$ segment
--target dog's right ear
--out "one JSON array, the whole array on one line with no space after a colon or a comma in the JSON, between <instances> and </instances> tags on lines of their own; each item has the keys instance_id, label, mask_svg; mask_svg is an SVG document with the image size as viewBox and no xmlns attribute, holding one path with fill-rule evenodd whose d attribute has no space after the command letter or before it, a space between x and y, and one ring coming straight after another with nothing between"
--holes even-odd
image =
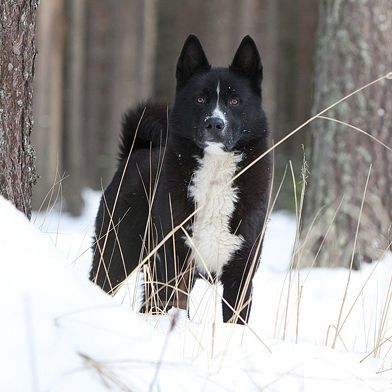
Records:
<instances>
[{"instance_id":1,"label":"dog's right ear","mask_svg":"<svg viewBox=\"0 0 392 392\"><path fill-rule=\"evenodd\" d=\"M208 61L201 44L197 37L194 35L189 35L185 42L183 47L179 58L177 64L176 75L177 83L177 87L183 86L190 78L195 73L208 71L211 67Z\"/></svg>"},{"instance_id":2,"label":"dog's right ear","mask_svg":"<svg viewBox=\"0 0 392 392\"><path fill-rule=\"evenodd\" d=\"M248 35L243 38L239 47L236 52L232 64L228 67L232 71L237 72L250 79L254 81L259 89L262 81L263 75L263 68L260 55L258 51L257 47L253 39Z\"/></svg>"}]
</instances>

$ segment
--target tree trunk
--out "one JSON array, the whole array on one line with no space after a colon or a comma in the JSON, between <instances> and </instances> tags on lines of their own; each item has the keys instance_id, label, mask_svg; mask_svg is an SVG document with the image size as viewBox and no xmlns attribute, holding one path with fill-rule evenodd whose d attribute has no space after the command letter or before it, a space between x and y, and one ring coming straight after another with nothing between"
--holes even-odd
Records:
<instances>
[{"instance_id":1,"label":"tree trunk","mask_svg":"<svg viewBox=\"0 0 392 392\"><path fill-rule=\"evenodd\" d=\"M34 150L30 143L30 138L32 126L32 104L34 65L36 50L34 42L35 38L35 29L37 1L23 0L8 0L0 2L0 22L1 26L0 43L0 194L10 200L20 210L30 217L31 213L31 206L32 184L37 180L34 168Z\"/></svg>"},{"instance_id":2,"label":"tree trunk","mask_svg":"<svg viewBox=\"0 0 392 392\"><path fill-rule=\"evenodd\" d=\"M388 246L392 219L392 153L368 137L344 125L325 119L317 119L312 126L312 144L309 186L306 203L305 219L309 224L319 209L323 208L320 216L306 241L308 251L303 259L307 266L312 263L321 246L315 265L328 266L350 266L353 259L353 268L359 267L361 260L369 261L379 257ZM319 30L315 85L314 113L319 111L356 89L392 70L392 10L389 0L375 0L371 2L355 2L347 0L320 1L320 26ZM385 80L346 100L324 115L351 124L369 133L391 147L392 117L392 86L390 80ZM372 168L368 185L355 248L353 252L362 199L370 164Z\"/></svg>"},{"instance_id":3,"label":"tree trunk","mask_svg":"<svg viewBox=\"0 0 392 392\"><path fill-rule=\"evenodd\" d=\"M85 183L85 174L84 169L87 163L83 152L84 138L83 107L83 103L85 99L83 86L84 74L85 70L84 66L85 48L85 19L86 7L85 0L68 0L65 4L65 9L67 20L67 36L65 57L64 90L64 107L62 152L63 158L63 168L67 177L63 184L63 192L67 211L74 215L79 215L83 206L83 201L81 193L83 187Z\"/></svg>"},{"instance_id":4,"label":"tree trunk","mask_svg":"<svg viewBox=\"0 0 392 392\"><path fill-rule=\"evenodd\" d=\"M36 42L38 53L35 70L33 110L35 119L32 136L32 141L36 149L37 155L36 165L39 178L33 190L33 209L38 209L45 200L47 204L53 203L53 199L46 196L51 194L51 190L55 190L55 184L62 173L62 153L61 149L62 143L63 99L63 70L64 48L64 0L52 0L43 4L38 8L37 25L37 37Z\"/></svg>"},{"instance_id":5,"label":"tree trunk","mask_svg":"<svg viewBox=\"0 0 392 392\"><path fill-rule=\"evenodd\" d=\"M101 189L113 175L122 115L129 107L150 97L152 92L153 75L154 69L156 14L156 0L149 0L141 2L126 0L103 0L99 1L87 0L87 13L86 26L87 32L85 85L84 130L85 139L84 148L84 154L92 164L87 165L87 183L90 187Z\"/></svg>"},{"instance_id":6,"label":"tree trunk","mask_svg":"<svg viewBox=\"0 0 392 392\"><path fill-rule=\"evenodd\" d=\"M314 63L314 54L318 5L316 0L297 0L293 1L281 0L275 0L277 9L277 16L274 23L277 27L276 56L276 64L274 68L276 79L275 105L277 109L271 114L275 115L270 121L273 128L272 135L276 143L309 118L312 106L312 79ZM290 161L297 172L302 162L302 146L305 142L304 132L300 132L289 139L274 151L275 159L275 189L279 187L283 174ZM294 191L291 176L287 176L278 199L276 208L293 210L293 197Z\"/></svg>"}]
</instances>

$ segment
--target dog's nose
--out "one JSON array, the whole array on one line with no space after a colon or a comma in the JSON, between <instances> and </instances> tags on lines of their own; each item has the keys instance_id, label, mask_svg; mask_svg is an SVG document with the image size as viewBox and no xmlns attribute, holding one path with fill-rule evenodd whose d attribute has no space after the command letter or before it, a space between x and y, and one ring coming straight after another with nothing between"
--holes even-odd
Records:
<instances>
[{"instance_id":1,"label":"dog's nose","mask_svg":"<svg viewBox=\"0 0 392 392\"><path fill-rule=\"evenodd\" d=\"M205 122L205 130L206 130L210 132L218 131L222 131L224 128L224 122L221 118L217 117L209 117Z\"/></svg>"}]
</instances>

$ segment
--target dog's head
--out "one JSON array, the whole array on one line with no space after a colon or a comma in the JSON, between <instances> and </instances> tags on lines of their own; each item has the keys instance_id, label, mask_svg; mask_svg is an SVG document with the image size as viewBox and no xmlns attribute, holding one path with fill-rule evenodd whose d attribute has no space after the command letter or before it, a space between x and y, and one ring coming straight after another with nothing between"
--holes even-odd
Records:
<instances>
[{"instance_id":1,"label":"dog's head","mask_svg":"<svg viewBox=\"0 0 392 392\"><path fill-rule=\"evenodd\" d=\"M235 54L231 65L227 68L211 68L203 49L196 36L190 35L187 39L182 50L178 61L176 74L177 84L175 104L172 111L171 120L173 125L173 132L177 135L191 140L201 149L210 148L215 151L232 151L242 143L248 143L253 140L263 137L265 121L264 113L261 107L261 86L263 71L260 55L254 42L251 37L245 36Z\"/></svg>"}]
</instances>

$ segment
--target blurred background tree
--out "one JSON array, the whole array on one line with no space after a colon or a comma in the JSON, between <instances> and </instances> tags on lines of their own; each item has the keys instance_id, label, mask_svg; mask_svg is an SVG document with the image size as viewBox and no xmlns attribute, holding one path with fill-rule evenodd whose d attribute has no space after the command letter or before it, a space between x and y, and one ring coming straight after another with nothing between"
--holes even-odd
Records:
<instances>
[{"instance_id":1,"label":"blurred background tree","mask_svg":"<svg viewBox=\"0 0 392 392\"><path fill-rule=\"evenodd\" d=\"M39 208L45 199L48 206L61 190L66 209L74 215L79 214L83 206L81 192L84 186L99 190L106 186L112 175L116 164L116 153L122 113L133 104L149 98L170 103L173 98L175 83L175 65L184 40L191 33L198 35L206 49L209 60L214 65L229 65L235 50L244 35L251 34L261 50L264 66L264 102L274 140L278 140L309 117L312 101L313 57L318 16L316 0L212 0L208 2L189 0L43 0L39 6L37 44L39 52L36 70L34 106L35 122L33 141L37 150L37 170L40 176L33 195L34 208ZM276 173L278 181L290 159L298 170L302 161L302 133L275 150ZM279 202L279 208L293 208L293 187L290 181L286 181Z\"/></svg>"}]
</instances>

